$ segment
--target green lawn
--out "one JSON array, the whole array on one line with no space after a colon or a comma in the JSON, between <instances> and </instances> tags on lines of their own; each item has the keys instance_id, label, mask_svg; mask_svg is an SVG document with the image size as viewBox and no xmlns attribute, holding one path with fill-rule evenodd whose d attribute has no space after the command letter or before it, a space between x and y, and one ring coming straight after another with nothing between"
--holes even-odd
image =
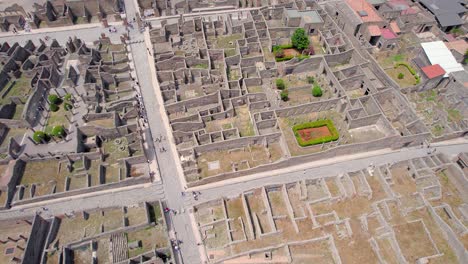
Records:
<instances>
[{"instance_id":1,"label":"green lawn","mask_svg":"<svg viewBox=\"0 0 468 264\"><path fill-rule=\"evenodd\" d=\"M230 57L236 55L236 49L232 48L230 49L224 49L225 55L225 57Z\"/></svg>"},{"instance_id":2,"label":"green lawn","mask_svg":"<svg viewBox=\"0 0 468 264\"><path fill-rule=\"evenodd\" d=\"M386 73L402 88L413 86L416 84L416 79L411 73L405 66L397 66L399 67L388 69L387 68ZM399 79L398 76L401 73L405 74L403 79Z\"/></svg>"},{"instance_id":3,"label":"green lawn","mask_svg":"<svg viewBox=\"0 0 468 264\"><path fill-rule=\"evenodd\" d=\"M15 112L12 118L14 120L20 120L23 112L24 108L25 105L21 104L17 105L16 104Z\"/></svg>"},{"instance_id":4,"label":"green lawn","mask_svg":"<svg viewBox=\"0 0 468 264\"><path fill-rule=\"evenodd\" d=\"M67 116L71 119L71 112L64 110L63 103L59 106L59 110L55 112L49 111L50 115L47 121L45 131L43 132L50 133L51 133L53 127L56 126L62 125L64 128L68 127L69 122L67 118L65 117Z\"/></svg>"},{"instance_id":5,"label":"green lawn","mask_svg":"<svg viewBox=\"0 0 468 264\"><path fill-rule=\"evenodd\" d=\"M407 58L406 54L396 54L394 55L393 55L386 57L384 55L380 55L383 57L376 57L379 59L377 59L383 68L394 66L393 65L397 62L404 62L408 59Z\"/></svg>"},{"instance_id":6,"label":"green lawn","mask_svg":"<svg viewBox=\"0 0 468 264\"><path fill-rule=\"evenodd\" d=\"M448 118L450 122L460 122L463 118L462 114L459 111L455 109L447 109Z\"/></svg>"},{"instance_id":7,"label":"green lawn","mask_svg":"<svg viewBox=\"0 0 468 264\"><path fill-rule=\"evenodd\" d=\"M215 40L215 47L219 49L224 49L235 48L236 46L236 40L240 39L242 38L242 34L231 34L233 35L222 36L218 36Z\"/></svg>"},{"instance_id":8,"label":"green lawn","mask_svg":"<svg viewBox=\"0 0 468 264\"><path fill-rule=\"evenodd\" d=\"M10 103L10 97L20 97L26 100L32 91L30 87L30 85L31 79L25 77L21 77L15 81L10 81L4 88L0 97L0 104L6 104ZM14 83L12 88L9 91L8 89L12 83Z\"/></svg>"}]
</instances>

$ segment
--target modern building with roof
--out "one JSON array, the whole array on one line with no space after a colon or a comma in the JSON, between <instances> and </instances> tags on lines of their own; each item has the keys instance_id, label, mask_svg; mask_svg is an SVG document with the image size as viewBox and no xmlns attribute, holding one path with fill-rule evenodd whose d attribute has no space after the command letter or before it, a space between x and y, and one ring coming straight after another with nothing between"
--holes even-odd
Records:
<instances>
[{"instance_id":1,"label":"modern building with roof","mask_svg":"<svg viewBox=\"0 0 468 264\"><path fill-rule=\"evenodd\" d=\"M455 58L445 44L441 41L435 41L431 42L420 43L431 65L439 64L445 71L446 73L445 77L447 77L449 73L460 71L464 70L463 66L457 62Z\"/></svg>"},{"instance_id":2,"label":"modern building with roof","mask_svg":"<svg viewBox=\"0 0 468 264\"><path fill-rule=\"evenodd\" d=\"M445 42L445 44L449 50L451 50L452 53L458 62L460 62L464 61L465 57L465 53L467 52L468 48L468 43L466 40L462 39L458 40L456 40L448 42Z\"/></svg>"},{"instance_id":3,"label":"modern building with roof","mask_svg":"<svg viewBox=\"0 0 468 264\"><path fill-rule=\"evenodd\" d=\"M421 66L421 71L426 80L424 81L423 88L422 90L426 90L434 88L438 86L443 80L446 73L444 69L438 64L433 64L435 65L430 65L422 67Z\"/></svg>"},{"instance_id":4,"label":"modern building with roof","mask_svg":"<svg viewBox=\"0 0 468 264\"><path fill-rule=\"evenodd\" d=\"M467 18L467 14L466 1L462 0L420 0L420 4L431 12L435 17L440 26L443 31L447 32L462 25L466 23Z\"/></svg>"},{"instance_id":5,"label":"modern building with roof","mask_svg":"<svg viewBox=\"0 0 468 264\"><path fill-rule=\"evenodd\" d=\"M387 25L387 23L379 14L373 5L365 0L347 0L328 3L326 9L333 17L337 22L338 26L347 34L355 36L363 42L367 42L374 46L377 45L378 41L381 37L380 29Z\"/></svg>"},{"instance_id":6,"label":"modern building with roof","mask_svg":"<svg viewBox=\"0 0 468 264\"><path fill-rule=\"evenodd\" d=\"M301 11L293 9L285 9L285 16L284 14L285 24L289 27L301 27L305 29L308 33L312 34L322 27L324 22L322 18L319 13L315 10Z\"/></svg>"}]
</instances>

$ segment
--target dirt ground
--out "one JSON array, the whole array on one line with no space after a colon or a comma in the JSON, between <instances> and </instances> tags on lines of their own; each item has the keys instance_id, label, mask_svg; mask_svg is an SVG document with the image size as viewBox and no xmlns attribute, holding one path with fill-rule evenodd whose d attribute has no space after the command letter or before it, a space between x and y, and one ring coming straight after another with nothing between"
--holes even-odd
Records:
<instances>
[{"instance_id":1,"label":"dirt ground","mask_svg":"<svg viewBox=\"0 0 468 264\"><path fill-rule=\"evenodd\" d=\"M311 128L302 129L298 131L299 134L302 140L305 141L312 140L325 137L327 136L331 136L331 133L326 125L321 127Z\"/></svg>"},{"instance_id":2,"label":"dirt ground","mask_svg":"<svg viewBox=\"0 0 468 264\"><path fill-rule=\"evenodd\" d=\"M293 48L289 49L284 49L284 55L285 57L292 56L296 56L300 54L300 52Z\"/></svg>"}]
</instances>

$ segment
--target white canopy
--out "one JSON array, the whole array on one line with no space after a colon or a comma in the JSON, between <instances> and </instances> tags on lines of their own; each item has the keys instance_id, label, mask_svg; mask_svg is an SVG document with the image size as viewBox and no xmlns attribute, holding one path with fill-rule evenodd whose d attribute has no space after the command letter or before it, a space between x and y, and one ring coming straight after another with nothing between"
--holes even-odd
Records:
<instances>
[{"instance_id":1,"label":"white canopy","mask_svg":"<svg viewBox=\"0 0 468 264\"><path fill-rule=\"evenodd\" d=\"M425 52L429 60L432 65L439 64L446 72L445 78L449 73L454 72L463 71L464 69L462 65L458 63L452 53L442 41L436 41L432 42L420 43Z\"/></svg>"}]
</instances>

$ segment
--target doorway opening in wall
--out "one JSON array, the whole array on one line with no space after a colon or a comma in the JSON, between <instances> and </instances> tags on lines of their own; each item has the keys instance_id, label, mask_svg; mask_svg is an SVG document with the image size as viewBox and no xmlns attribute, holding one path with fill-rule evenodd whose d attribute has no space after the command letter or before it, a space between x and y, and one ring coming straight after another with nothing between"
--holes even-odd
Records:
<instances>
[{"instance_id":1,"label":"doorway opening in wall","mask_svg":"<svg viewBox=\"0 0 468 264\"><path fill-rule=\"evenodd\" d=\"M369 41L369 43L373 46L375 46L380 38L380 36L372 36Z\"/></svg>"},{"instance_id":2,"label":"doorway opening in wall","mask_svg":"<svg viewBox=\"0 0 468 264\"><path fill-rule=\"evenodd\" d=\"M432 27L433 26L426 26L423 28L423 32L427 32L431 31Z\"/></svg>"}]
</instances>

